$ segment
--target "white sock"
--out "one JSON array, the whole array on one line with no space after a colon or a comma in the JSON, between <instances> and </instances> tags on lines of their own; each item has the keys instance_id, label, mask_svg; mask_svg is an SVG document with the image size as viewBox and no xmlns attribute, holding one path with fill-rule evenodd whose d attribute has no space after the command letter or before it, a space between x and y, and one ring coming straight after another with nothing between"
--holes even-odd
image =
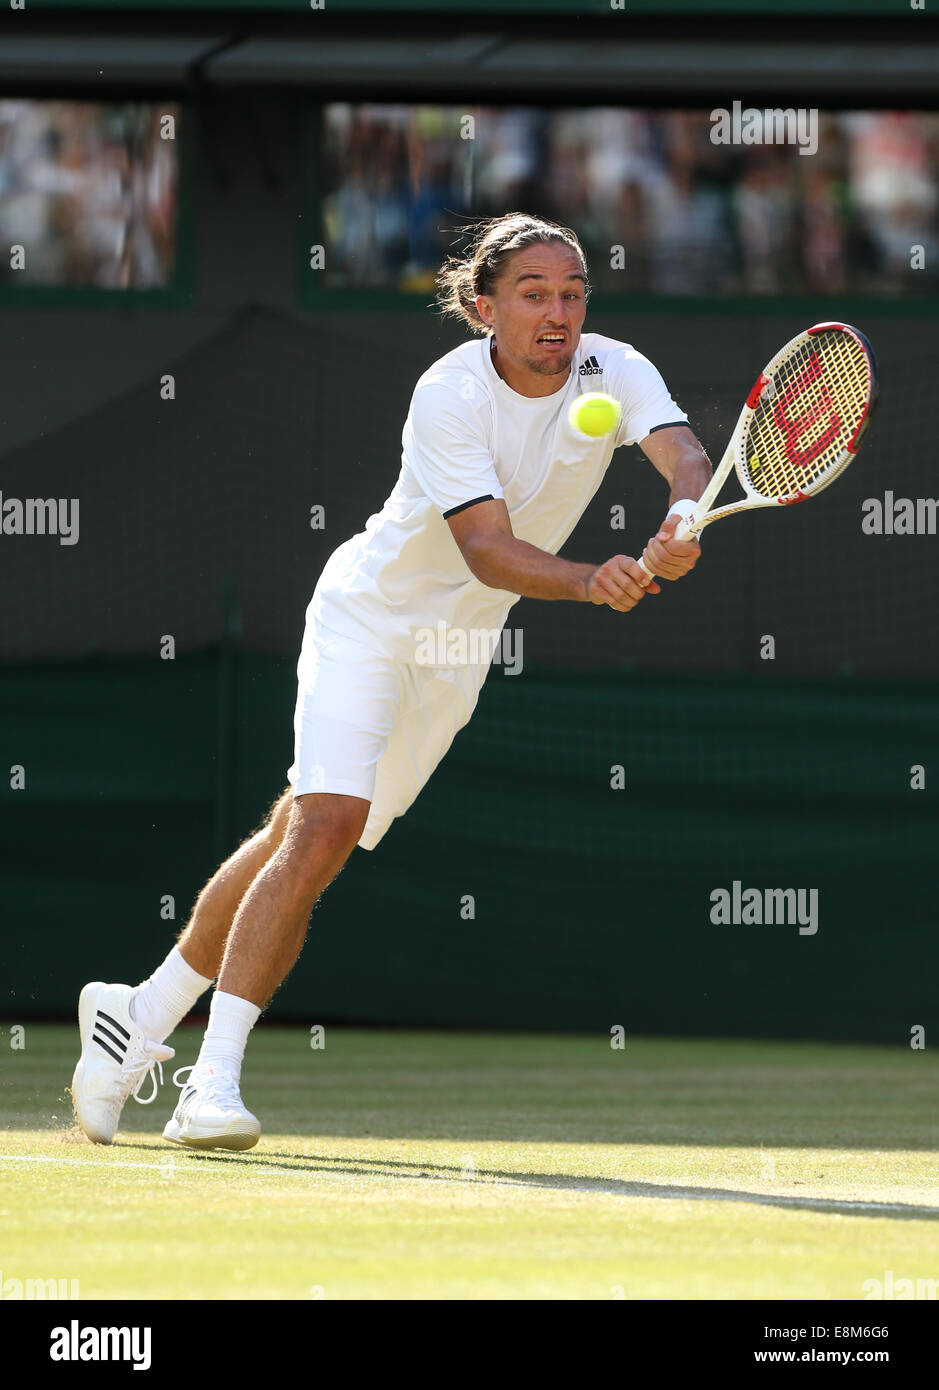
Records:
<instances>
[{"instance_id":1,"label":"white sock","mask_svg":"<svg viewBox=\"0 0 939 1390\"><path fill-rule=\"evenodd\" d=\"M199 974L185 961L178 947L174 946L165 960L151 976L138 987L131 998L130 1013L133 1020L148 1039L163 1042L189 1012L197 1000L211 984L212 980Z\"/></svg>"},{"instance_id":2,"label":"white sock","mask_svg":"<svg viewBox=\"0 0 939 1390\"><path fill-rule=\"evenodd\" d=\"M239 1080L243 1057L249 1033L261 1014L261 1009L246 999L216 989L211 1002L209 1021L196 1065L200 1068L205 1065L233 1070Z\"/></svg>"}]
</instances>

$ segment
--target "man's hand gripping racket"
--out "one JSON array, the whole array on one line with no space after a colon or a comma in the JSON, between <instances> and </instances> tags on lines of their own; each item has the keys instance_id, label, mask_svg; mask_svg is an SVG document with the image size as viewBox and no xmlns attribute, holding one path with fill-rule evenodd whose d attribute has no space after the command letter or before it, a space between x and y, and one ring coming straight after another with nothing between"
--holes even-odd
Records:
<instances>
[{"instance_id":1,"label":"man's hand gripping racket","mask_svg":"<svg viewBox=\"0 0 939 1390\"><path fill-rule=\"evenodd\" d=\"M793 504L815 495L834 481L853 459L868 428L878 393L877 363L873 349L862 333L847 324L819 323L791 340L766 366L750 392L723 457L703 495L675 526L674 540L682 541L696 536L711 522L751 508ZM715 508L714 501L734 467L746 495L742 498ZM642 557L638 562L651 578L654 574Z\"/></svg>"}]
</instances>

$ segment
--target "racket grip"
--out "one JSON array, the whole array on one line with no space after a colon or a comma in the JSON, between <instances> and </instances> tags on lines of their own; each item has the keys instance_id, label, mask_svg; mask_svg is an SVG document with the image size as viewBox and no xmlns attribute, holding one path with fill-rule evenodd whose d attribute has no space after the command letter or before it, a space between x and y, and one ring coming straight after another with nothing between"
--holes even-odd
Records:
<instances>
[{"instance_id":1,"label":"racket grip","mask_svg":"<svg viewBox=\"0 0 939 1390\"><path fill-rule=\"evenodd\" d=\"M680 518L674 532L674 540L683 541L693 538L694 534L690 528L690 524L696 520L695 512L698 504L691 499L683 499L671 505L668 516L676 515Z\"/></svg>"},{"instance_id":2,"label":"racket grip","mask_svg":"<svg viewBox=\"0 0 939 1390\"><path fill-rule=\"evenodd\" d=\"M670 511L669 515L673 515L677 512L681 518L676 527L673 538L680 541L697 538L697 533L691 530L688 523L695 520L693 508L696 504L690 501L683 501L674 505ZM638 563L650 578L656 578L655 574L645 563L643 559L639 557Z\"/></svg>"}]
</instances>

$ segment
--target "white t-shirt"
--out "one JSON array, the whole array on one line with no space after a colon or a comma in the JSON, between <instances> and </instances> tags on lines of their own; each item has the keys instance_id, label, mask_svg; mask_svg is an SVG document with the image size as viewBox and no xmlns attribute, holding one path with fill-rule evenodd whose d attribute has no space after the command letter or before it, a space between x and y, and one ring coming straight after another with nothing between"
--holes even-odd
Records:
<instances>
[{"instance_id":1,"label":"white t-shirt","mask_svg":"<svg viewBox=\"0 0 939 1390\"><path fill-rule=\"evenodd\" d=\"M488 337L467 342L435 362L416 383L402 437L402 466L396 485L381 511L368 519L365 530L338 547L324 566L311 603L311 614L324 627L411 663L422 633L441 624L466 630L501 628L518 595L482 585L471 573L445 519L476 500L504 498L516 537L555 554L570 535L600 485L616 447L639 442L656 429L687 422L653 363L629 345L595 333L582 334L565 387L549 396L527 397L512 390L495 371ZM576 395L601 390L620 401L623 416L616 432L598 439L586 438L568 424L568 409Z\"/></svg>"}]
</instances>

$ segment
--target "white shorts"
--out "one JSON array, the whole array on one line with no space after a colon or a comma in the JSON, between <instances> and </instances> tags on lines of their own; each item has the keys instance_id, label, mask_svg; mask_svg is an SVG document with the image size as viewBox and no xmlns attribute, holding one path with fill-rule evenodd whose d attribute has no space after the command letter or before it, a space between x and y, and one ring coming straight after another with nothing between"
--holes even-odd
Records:
<instances>
[{"instance_id":1,"label":"white shorts","mask_svg":"<svg viewBox=\"0 0 939 1390\"><path fill-rule=\"evenodd\" d=\"M322 626L308 612L298 669L298 693L294 719L295 742L294 761L287 774L295 796L316 792L352 795L372 802L359 846L374 849L394 819L408 810L474 709L489 667L469 665L439 668L402 663Z\"/></svg>"}]
</instances>

